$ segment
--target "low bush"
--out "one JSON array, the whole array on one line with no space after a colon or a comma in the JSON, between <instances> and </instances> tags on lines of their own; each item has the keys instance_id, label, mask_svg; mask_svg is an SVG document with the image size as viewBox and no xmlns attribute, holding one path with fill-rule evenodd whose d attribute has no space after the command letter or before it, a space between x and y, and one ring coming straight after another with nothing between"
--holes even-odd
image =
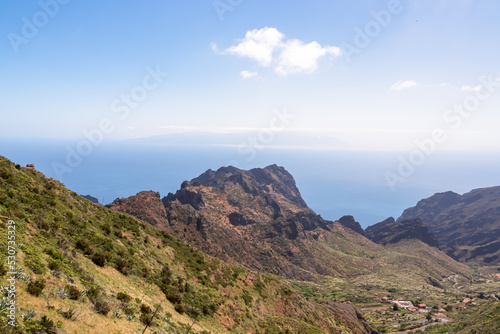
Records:
<instances>
[{"instance_id":1,"label":"low bush","mask_svg":"<svg viewBox=\"0 0 500 334\"><path fill-rule=\"evenodd\" d=\"M27 286L27 289L28 293L37 297L40 295L45 287L45 280L41 279L39 279L35 281L30 281Z\"/></svg>"},{"instance_id":2,"label":"low bush","mask_svg":"<svg viewBox=\"0 0 500 334\"><path fill-rule=\"evenodd\" d=\"M116 298L121 301L125 303L129 303L132 298L133 297L130 297L127 293L119 292L118 293Z\"/></svg>"},{"instance_id":3,"label":"low bush","mask_svg":"<svg viewBox=\"0 0 500 334\"><path fill-rule=\"evenodd\" d=\"M106 315L110 312L111 308L109 304L105 299L101 297L97 297L97 298L93 300L94 308L94 309L97 313L102 315Z\"/></svg>"},{"instance_id":4,"label":"low bush","mask_svg":"<svg viewBox=\"0 0 500 334\"><path fill-rule=\"evenodd\" d=\"M102 253L96 253L92 256L91 260L97 265L101 267L104 267L106 263L106 256Z\"/></svg>"}]
</instances>

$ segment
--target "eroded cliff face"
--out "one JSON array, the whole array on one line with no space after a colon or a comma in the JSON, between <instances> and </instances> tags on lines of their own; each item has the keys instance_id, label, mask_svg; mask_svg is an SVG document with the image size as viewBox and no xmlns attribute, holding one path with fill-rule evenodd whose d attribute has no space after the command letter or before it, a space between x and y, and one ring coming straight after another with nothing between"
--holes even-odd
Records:
<instances>
[{"instance_id":1,"label":"eroded cliff face","mask_svg":"<svg viewBox=\"0 0 500 334\"><path fill-rule=\"evenodd\" d=\"M382 222L368 227L366 230L366 236L371 240L377 243L385 245L388 244L395 244L402 240L418 239L432 247L437 247L438 243L433 234L426 225L424 225L420 219L412 219L404 220L400 222L397 222L391 217Z\"/></svg>"},{"instance_id":2,"label":"eroded cliff face","mask_svg":"<svg viewBox=\"0 0 500 334\"><path fill-rule=\"evenodd\" d=\"M426 265L416 264L410 253L402 253L375 243L364 236L364 231L352 216L345 216L335 222L325 220L308 207L302 198L293 178L283 167L273 165L262 169L242 170L232 167L223 167L216 171L209 170L193 180L183 182L179 190L162 198L155 192L144 192L127 199L120 199L110 205L112 209L133 214L220 259L264 272L272 273L290 279L320 281L323 276L350 278L389 270L387 262L395 266L398 261L386 260L407 258L406 262L414 272L424 271L423 278L429 270L430 275L448 276L462 267L451 259L439 262L426 254ZM433 246L435 241L424 225L411 223L407 224L396 224L400 227L390 240L393 244L416 236L418 240L411 244L416 250L430 248L418 241L422 240ZM436 249L426 252L446 256Z\"/></svg>"},{"instance_id":3,"label":"eroded cliff face","mask_svg":"<svg viewBox=\"0 0 500 334\"><path fill-rule=\"evenodd\" d=\"M418 202L416 206L404 211L398 222L409 219L420 219L434 234L442 249L449 255L462 262L490 265L500 265L500 187L491 187L474 190L468 193L461 195L451 192L439 193Z\"/></svg>"},{"instance_id":4,"label":"eroded cliff face","mask_svg":"<svg viewBox=\"0 0 500 334\"><path fill-rule=\"evenodd\" d=\"M296 186L294 178L282 167L273 165L262 169L242 170L232 167L223 167L216 171L209 170L193 180L183 182L180 188L175 194L171 193L162 199L155 192L142 192L128 199L119 199L108 206L112 209L133 214L162 228L205 251L224 260L242 264L248 267L296 279L311 279L318 274L323 275L336 275L346 272L336 254L331 253L331 246L345 241L345 237L339 233L346 227L339 224L324 220L307 206ZM353 238L360 238L365 242L370 242L351 230ZM358 271L369 270L368 266L360 263ZM356 225L348 227L356 230Z\"/></svg>"}]
</instances>

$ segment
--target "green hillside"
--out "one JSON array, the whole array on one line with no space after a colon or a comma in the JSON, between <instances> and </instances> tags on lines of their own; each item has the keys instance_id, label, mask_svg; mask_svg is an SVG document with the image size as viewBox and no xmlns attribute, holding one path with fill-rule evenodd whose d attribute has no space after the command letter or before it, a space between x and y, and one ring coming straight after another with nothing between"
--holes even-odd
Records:
<instances>
[{"instance_id":1,"label":"green hillside","mask_svg":"<svg viewBox=\"0 0 500 334\"><path fill-rule=\"evenodd\" d=\"M167 233L129 215L115 212L86 200L57 182L30 168L22 168L0 157L0 248L0 282L3 294L0 304L0 331L7 333L140 333L148 323L147 333L290 333L370 333L369 329L357 311L351 305L321 304L308 301L296 292L293 286L282 282L274 276L256 273L244 268L227 264L203 253ZM15 226L16 267L8 268L7 260L9 226ZM15 276L16 327L9 326L9 299L12 295L7 278Z\"/></svg>"}]
</instances>

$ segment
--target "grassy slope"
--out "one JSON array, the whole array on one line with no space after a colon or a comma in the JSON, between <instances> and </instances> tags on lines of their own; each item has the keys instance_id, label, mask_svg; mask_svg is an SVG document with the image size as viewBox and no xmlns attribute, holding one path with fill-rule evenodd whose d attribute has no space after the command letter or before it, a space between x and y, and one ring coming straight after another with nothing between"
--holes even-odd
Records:
<instances>
[{"instance_id":1,"label":"grassy slope","mask_svg":"<svg viewBox=\"0 0 500 334\"><path fill-rule=\"evenodd\" d=\"M17 310L18 324L14 332L49 332L54 324L58 331L70 333L130 333L140 331L144 326L140 320L141 314L152 315L147 309L162 304L153 324L155 332L185 333L188 327L197 319L193 327L194 332L277 333L286 330L292 333L321 333L338 331L359 332L354 321L348 324L336 310L305 300L288 285L271 276L255 273L241 267L231 266L204 254L183 242L129 215L116 213L93 203L68 190L59 182L46 178L38 172L16 167L6 159L0 157L0 215L16 221L17 262L24 270L17 282ZM0 222L0 284L6 285L7 224ZM38 298L26 291L38 280L46 281ZM0 315L0 331L6 332L8 328L5 310ZM66 319L61 312L72 309L79 315L76 319ZM35 312L34 317L26 322L22 318L30 309ZM108 305L109 312L96 313L97 306ZM132 298L128 301L118 300L119 293L125 293ZM66 297L65 293L76 290L76 301ZM52 322L41 316L47 316Z\"/></svg>"},{"instance_id":2,"label":"grassy slope","mask_svg":"<svg viewBox=\"0 0 500 334\"><path fill-rule=\"evenodd\" d=\"M448 333L471 334L496 334L500 333L500 302L490 302L490 303L476 307L472 307L460 313L456 314L453 322L448 324L432 326L428 328L423 332L427 334Z\"/></svg>"}]
</instances>

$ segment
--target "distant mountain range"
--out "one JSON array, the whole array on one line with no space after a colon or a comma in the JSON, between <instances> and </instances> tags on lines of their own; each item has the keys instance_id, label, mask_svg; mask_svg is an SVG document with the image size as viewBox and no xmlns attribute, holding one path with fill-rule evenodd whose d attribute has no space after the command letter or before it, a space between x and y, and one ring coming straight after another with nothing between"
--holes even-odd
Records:
<instances>
[{"instance_id":1,"label":"distant mountain range","mask_svg":"<svg viewBox=\"0 0 500 334\"><path fill-rule=\"evenodd\" d=\"M418 202L416 206L405 210L402 215L397 221L402 222L409 219L420 219L434 234L442 250L454 258L462 262L489 265L500 265L500 187L487 188L477 189L463 195L452 192L439 193Z\"/></svg>"}]
</instances>

